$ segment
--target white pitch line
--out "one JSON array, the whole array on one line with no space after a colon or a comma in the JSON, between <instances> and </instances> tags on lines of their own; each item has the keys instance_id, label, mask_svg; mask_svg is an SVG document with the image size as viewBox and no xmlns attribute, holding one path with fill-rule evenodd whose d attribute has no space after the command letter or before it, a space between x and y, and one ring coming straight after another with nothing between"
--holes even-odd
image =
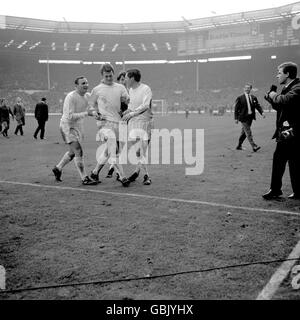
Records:
<instances>
[{"instance_id":1,"label":"white pitch line","mask_svg":"<svg viewBox=\"0 0 300 320\"><path fill-rule=\"evenodd\" d=\"M271 213L287 214L290 215L300 216L300 212L289 211L273 209L269 209L249 207L240 206L211 202L174 198L170 198L151 195L148 195L129 193L114 192L108 191L98 190L87 188L79 188L58 186L29 183L0 180L0 183L4 183L8 184L17 185L30 186L40 188L45 188L63 190L67 190L78 191L103 194L132 197L150 199L160 200L173 202L177 202L190 204L207 205L207 206L220 207L231 209L236 209L248 211L264 212Z\"/></svg>"},{"instance_id":2,"label":"white pitch line","mask_svg":"<svg viewBox=\"0 0 300 320\"><path fill-rule=\"evenodd\" d=\"M294 261L292 260L283 262L260 293L256 299L257 300L271 300L271 299L278 289L280 285L284 280L287 276L293 266L300 257L300 241L299 241L292 251L287 259L295 259Z\"/></svg>"}]
</instances>

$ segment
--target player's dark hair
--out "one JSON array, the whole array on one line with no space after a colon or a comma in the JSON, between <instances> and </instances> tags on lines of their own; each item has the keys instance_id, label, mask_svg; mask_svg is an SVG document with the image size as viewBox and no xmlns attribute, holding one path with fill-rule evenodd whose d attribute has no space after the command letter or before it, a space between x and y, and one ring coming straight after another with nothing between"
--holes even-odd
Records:
<instances>
[{"instance_id":1,"label":"player's dark hair","mask_svg":"<svg viewBox=\"0 0 300 320\"><path fill-rule=\"evenodd\" d=\"M297 64L293 62L284 62L278 66L278 69L282 68L283 73L285 74L289 73L289 78L291 79L295 79L297 76Z\"/></svg>"},{"instance_id":2,"label":"player's dark hair","mask_svg":"<svg viewBox=\"0 0 300 320\"><path fill-rule=\"evenodd\" d=\"M100 72L102 76L104 72L108 72L106 73L112 72L114 75L114 69L111 64L107 63L106 63L102 65L100 69Z\"/></svg>"},{"instance_id":3,"label":"player's dark hair","mask_svg":"<svg viewBox=\"0 0 300 320\"><path fill-rule=\"evenodd\" d=\"M249 86L250 88L251 90L252 88L252 84L250 83L246 83L245 86Z\"/></svg>"},{"instance_id":4,"label":"player's dark hair","mask_svg":"<svg viewBox=\"0 0 300 320\"><path fill-rule=\"evenodd\" d=\"M82 79L87 78L84 76L80 76L76 78L74 82L77 86L79 84L79 80Z\"/></svg>"},{"instance_id":5,"label":"player's dark hair","mask_svg":"<svg viewBox=\"0 0 300 320\"><path fill-rule=\"evenodd\" d=\"M125 77L126 73L125 71L121 71L118 75L117 77L117 81L120 81L121 77Z\"/></svg>"},{"instance_id":6,"label":"player's dark hair","mask_svg":"<svg viewBox=\"0 0 300 320\"><path fill-rule=\"evenodd\" d=\"M133 77L136 82L140 82L141 78L141 74L140 70L136 69L131 69L126 72L128 78L132 78Z\"/></svg>"}]
</instances>

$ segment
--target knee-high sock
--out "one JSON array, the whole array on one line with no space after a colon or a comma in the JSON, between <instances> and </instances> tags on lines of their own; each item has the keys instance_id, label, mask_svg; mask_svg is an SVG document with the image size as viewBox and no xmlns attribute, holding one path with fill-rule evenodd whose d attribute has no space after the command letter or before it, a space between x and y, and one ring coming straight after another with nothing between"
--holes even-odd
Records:
<instances>
[{"instance_id":1,"label":"knee-high sock","mask_svg":"<svg viewBox=\"0 0 300 320\"><path fill-rule=\"evenodd\" d=\"M142 168L144 170L145 174L149 175L148 173L148 169L146 163L146 159L144 155L140 156L138 159L138 163L136 171L141 169Z\"/></svg>"},{"instance_id":2,"label":"knee-high sock","mask_svg":"<svg viewBox=\"0 0 300 320\"><path fill-rule=\"evenodd\" d=\"M105 150L97 160L98 161L95 168L94 168L92 172L93 172L93 173L98 175L101 170L104 166L108 159L108 156L106 151Z\"/></svg>"},{"instance_id":3,"label":"knee-high sock","mask_svg":"<svg viewBox=\"0 0 300 320\"><path fill-rule=\"evenodd\" d=\"M136 144L136 151L138 162L136 166L136 167L135 171L138 172L142 169L144 170L145 174L149 175L146 163L147 162L145 156L146 151L147 147L146 145L145 147L145 142L142 140L140 140L139 143Z\"/></svg>"},{"instance_id":4,"label":"knee-high sock","mask_svg":"<svg viewBox=\"0 0 300 320\"><path fill-rule=\"evenodd\" d=\"M125 176L122 164L118 163L119 162L119 158L114 154L109 154L109 163L112 165L109 167L114 167L115 171L119 174L120 179L122 180Z\"/></svg>"},{"instance_id":5,"label":"knee-high sock","mask_svg":"<svg viewBox=\"0 0 300 320\"><path fill-rule=\"evenodd\" d=\"M97 175L98 175L101 170L104 166L104 164L98 163L97 163L95 168L94 168L92 172Z\"/></svg>"},{"instance_id":6,"label":"knee-high sock","mask_svg":"<svg viewBox=\"0 0 300 320\"><path fill-rule=\"evenodd\" d=\"M76 155L74 159L76 167L79 173L82 180L87 176L84 165L83 157L77 156Z\"/></svg>"},{"instance_id":7,"label":"knee-high sock","mask_svg":"<svg viewBox=\"0 0 300 320\"><path fill-rule=\"evenodd\" d=\"M70 162L73 160L74 156L74 155L72 156L71 157L69 152L66 152L60 161L57 165L56 167L60 170Z\"/></svg>"},{"instance_id":8,"label":"knee-high sock","mask_svg":"<svg viewBox=\"0 0 300 320\"><path fill-rule=\"evenodd\" d=\"M116 171L119 175L121 180L125 177L124 170L123 171L123 167L120 163L119 165L117 162L111 165L115 166L114 167Z\"/></svg>"},{"instance_id":9,"label":"knee-high sock","mask_svg":"<svg viewBox=\"0 0 300 320\"><path fill-rule=\"evenodd\" d=\"M114 139L109 139L107 143L107 150L109 159L109 163L114 167L116 171L119 175L121 180L125 177L123 167L117 160L117 147L116 140Z\"/></svg>"}]
</instances>

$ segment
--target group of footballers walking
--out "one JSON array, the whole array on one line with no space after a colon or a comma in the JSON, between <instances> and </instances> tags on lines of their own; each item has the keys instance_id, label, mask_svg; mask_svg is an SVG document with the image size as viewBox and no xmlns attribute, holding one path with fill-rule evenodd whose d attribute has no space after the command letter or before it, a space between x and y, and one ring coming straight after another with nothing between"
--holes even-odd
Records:
<instances>
[{"instance_id":1,"label":"group of footballers walking","mask_svg":"<svg viewBox=\"0 0 300 320\"><path fill-rule=\"evenodd\" d=\"M151 130L153 127L153 114L151 109L152 93L149 86L141 82L141 72L137 69L131 69L125 72L120 73L117 79L119 83L114 81L114 71L113 66L107 63L101 66L100 72L102 77L100 84L93 88L90 94L88 91L88 81L86 77L80 76L75 79L75 90L69 93L64 100L63 113L60 123L60 129L63 139L69 148L56 166L52 170L57 181L61 181L62 170L67 164L73 160L82 180L82 185L95 185L100 183L99 174L102 169L108 161L111 165L107 177L111 177L115 170L117 178L124 187L128 187L130 183L136 180L140 173L141 169L144 170L144 177L143 184L147 186L151 184L147 166L146 153L151 137ZM89 175L86 172L83 157L83 150L81 145L83 138L83 119L88 116L93 116L96 120L96 124L98 128L97 139L100 143L101 147L97 153L97 162L95 167ZM119 128L123 125L127 126L128 139L134 146L137 159L137 164L133 173L127 178L124 172L123 166L119 156L122 150L124 138L121 140Z\"/></svg>"}]
</instances>

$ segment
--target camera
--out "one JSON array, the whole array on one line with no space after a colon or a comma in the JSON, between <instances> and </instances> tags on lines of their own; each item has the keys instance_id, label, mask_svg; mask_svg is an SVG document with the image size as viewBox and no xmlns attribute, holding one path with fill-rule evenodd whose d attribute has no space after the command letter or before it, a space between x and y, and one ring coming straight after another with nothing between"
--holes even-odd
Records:
<instances>
[{"instance_id":1,"label":"camera","mask_svg":"<svg viewBox=\"0 0 300 320\"><path fill-rule=\"evenodd\" d=\"M294 137L294 135L293 128L288 128L290 129L286 129L282 131L281 130L280 136L281 140L289 140Z\"/></svg>"},{"instance_id":2,"label":"camera","mask_svg":"<svg viewBox=\"0 0 300 320\"><path fill-rule=\"evenodd\" d=\"M272 101L269 96L269 93L272 92L277 92L277 86L275 85L271 85L270 90L265 94L264 99L269 102L273 102Z\"/></svg>"}]
</instances>

